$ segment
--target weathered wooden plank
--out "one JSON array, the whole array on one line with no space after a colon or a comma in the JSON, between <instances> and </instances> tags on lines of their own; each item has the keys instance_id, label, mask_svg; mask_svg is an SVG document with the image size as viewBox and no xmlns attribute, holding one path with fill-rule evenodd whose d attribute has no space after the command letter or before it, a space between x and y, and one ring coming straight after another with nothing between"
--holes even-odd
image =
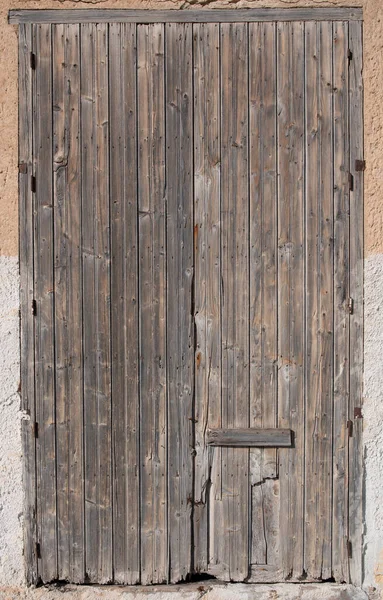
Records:
<instances>
[{"instance_id":1,"label":"weathered wooden plank","mask_svg":"<svg viewBox=\"0 0 383 600\"><path fill-rule=\"evenodd\" d=\"M172 22L176 23L205 22L219 22L226 23L260 21L294 21L317 20L323 21L332 20L361 20L363 16L363 10L357 7L347 8L296 8L278 9L264 8L260 9L210 10L164 10L90 9L58 10L26 10L14 9L9 11L9 24L36 22L63 23L106 22L124 22L147 23Z\"/></svg>"},{"instance_id":2,"label":"weathered wooden plank","mask_svg":"<svg viewBox=\"0 0 383 600\"><path fill-rule=\"evenodd\" d=\"M233 429L207 429L207 444L214 446L221 446L245 448L246 447L290 447L292 443L292 432L288 429L274 429L237 428Z\"/></svg>"},{"instance_id":3,"label":"weathered wooden plank","mask_svg":"<svg viewBox=\"0 0 383 600\"><path fill-rule=\"evenodd\" d=\"M252 570L252 577L255 578L254 566L258 566L259 572L259 578L262 582L261 572L261 568L266 566L272 568L275 573L279 572L279 580L282 579L280 571L278 567L280 561L279 552L280 543L279 536L279 491L280 485L278 480L272 479L267 479L260 485L252 485L252 518L253 522L252 533L252 552L251 556Z\"/></svg>"},{"instance_id":4,"label":"weathered wooden plank","mask_svg":"<svg viewBox=\"0 0 383 600\"><path fill-rule=\"evenodd\" d=\"M249 427L249 208L248 185L248 102L246 90L248 90L248 29L246 24L221 25L221 136L222 169L221 206L222 324L222 426L228 428ZM249 449L222 449L222 488L223 520L220 524L220 530L214 533L220 540L219 558L223 578L238 581L245 579L249 573Z\"/></svg>"},{"instance_id":5,"label":"weathered wooden plank","mask_svg":"<svg viewBox=\"0 0 383 600\"><path fill-rule=\"evenodd\" d=\"M84 366L85 506L86 574L90 582L105 583L112 580L112 505L111 482L111 426L110 290L109 192L108 155L108 50L107 29L105 25L87 25L81 25L81 73L88 74L81 78L82 160L82 223L84 312L83 335Z\"/></svg>"},{"instance_id":6,"label":"weathered wooden plank","mask_svg":"<svg viewBox=\"0 0 383 600\"><path fill-rule=\"evenodd\" d=\"M250 313L250 423L252 427L275 427L277 416L277 356L278 352L277 329L277 284L277 190L276 143L276 23L250 23L249 28L249 72L250 164L250 296L251 300ZM275 448L251 450L252 516L252 563L264 564L280 558L277 549L279 542L278 527L275 535L269 531L264 517L265 507L274 520L279 520L279 494L274 494L274 486L264 480L278 477L277 452Z\"/></svg>"},{"instance_id":7,"label":"weathered wooden plank","mask_svg":"<svg viewBox=\"0 0 383 600\"><path fill-rule=\"evenodd\" d=\"M113 533L114 579L116 583L137 584L140 580L139 486L139 406L138 383L139 355L138 326L138 293L137 162L136 51L136 25L127 23L123 24L110 24L109 35L110 169L111 305L112 397L113 401L112 420L113 473Z\"/></svg>"},{"instance_id":8,"label":"weathered wooden plank","mask_svg":"<svg viewBox=\"0 0 383 600\"><path fill-rule=\"evenodd\" d=\"M303 377L304 327L304 208L303 204L304 150L303 144L304 114L304 96L303 23L279 23L278 28L277 60L278 82L278 173L279 177L278 194L278 245L279 249L278 264L278 330L279 334L278 397L278 426L294 430L294 448L279 452L280 462L279 469L281 506L280 521L282 566L285 578L303 576L303 533L304 511L303 507L304 465L304 400Z\"/></svg>"},{"instance_id":9,"label":"weathered wooden plank","mask_svg":"<svg viewBox=\"0 0 383 600\"><path fill-rule=\"evenodd\" d=\"M23 474L24 482L24 552L26 580L28 584L37 584L37 558L35 549L36 537L36 487L35 440L33 432L33 425L35 421L35 400L34 391L35 387L34 346L34 319L31 308L34 297L34 283L33 260L34 245L33 234L33 197L30 180L33 168L32 145L32 114L31 110L33 94L32 71L30 67L30 54L33 50L32 41L32 25L20 25L19 32L19 190L19 249L20 271L20 345L21 357L20 380L21 407L26 417L22 421Z\"/></svg>"},{"instance_id":10,"label":"weathered wooden plank","mask_svg":"<svg viewBox=\"0 0 383 600\"><path fill-rule=\"evenodd\" d=\"M58 566L58 578L78 583L84 582L84 508L83 485L83 418L82 354L81 231L81 189L80 172L81 168L79 139L80 119L80 68L79 25L59 25L52 27L53 64L53 158L54 214L55 323L56 399L57 520Z\"/></svg>"},{"instance_id":11,"label":"weathered wooden plank","mask_svg":"<svg viewBox=\"0 0 383 600\"><path fill-rule=\"evenodd\" d=\"M363 136L363 85L362 74L363 62L362 25L358 23L349 23L349 47L352 59L349 64L349 99L350 137L350 170L354 178L353 189L350 193L350 296L353 301L353 313L350 319L350 390L349 419L354 421L353 434L349 441L349 539L353 553L350 562L350 578L353 585L362 585L362 537L363 529L362 506L363 457L362 438L362 418L358 418L355 409L361 409L363 398L363 237L363 195L364 173L355 169L355 160L363 160L364 155Z\"/></svg>"},{"instance_id":12,"label":"weathered wooden plank","mask_svg":"<svg viewBox=\"0 0 383 600\"><path fill-rule=\"evenodd\" d=\"M139 290L140 331L140 403L141 441L140 447L141 465L141 583L146 584L166 582L168 575L167 536L166 443L167 435L166 412L166 300L165 203L165 111L164 88L164 24L137 26L138 89L137 108L138 114L139 266L140 273ZM181 443L188 443L184 437Z\"/></svg>"},{"instance_id":13,"label":"weathered wooden plank","mask_svg":"<svg viewBox=\"0 0 383 600\"><path fill-rule=\"evenodd\" d=\"M167 369L168 391L167 402L168 424L168 524L169 550L169 574L172 582L184 579L191 570L191 519L193 484L192 451L193 443L194 336L193 309L193 197L192 174L193 165L192 116L193 99L192 90L192 26L187 24L166 24L166 164L167 198L167 309Z\"/></svg>"},{"instance_id":14,"label":"weathered wooden plank","mask_svg":"<svg viewBox=\"0 0 383 600\"><path fill-rule=\"evenodd\" d=\"M337 582L349 581L348 552L347 546L348 522L348 434L347 428L349 393L349 324L350 318L347 308L349 293L349 196L348 175L349 153L348 112L348 23L338 22L333 24L333 128L334 148L333 169L334 191L334 359L334 428L333 451L333 480L332 561L333 575Z\"/></svg>"},{"instance_id":15,"label":"weathered wooden plank","mask_svg":"<svg viewBox=\"0 0 383 600\"><path fill-rule=\"evenodd\" d=\"M220 484L220 458L216 455L212 474L212 454L206 443L206 427L219 427L221 416L221 387L220 294L220 137L219 24L197 24L193 28L194 68L194 253L195 275L194 311L195 331L195 442L194 525L194 571L207 572L209 539L208 527L209 503L214 503L215 487Z\"/></svg>"},{"instance_id":16,"label":"weathered wooden plank","mask_svg":"<svg viewBox=\"0 0 383 600\"><path fill-rule=\"evenodd\" d=\"M35 29L35 39L34 44L38 58L36 68L33 110L33 140L34 172L36 177L34 251L34 283L35 297L38 301L35 320L35 373L36 419L38 423L37 458L37 505L38 541L43 544L38 569L42 581L47 582L57 578L57 525L56 502L56 464L55 455L56 433L55 411L54 350L54 291L55 281L53 263L54 254L53 241L52 170L52 76L51 25L37 25Z\"/></svg>"},{"instance_id":17,"label":"weathered wooden plank","mask_svg":"<svg viewBox=\"0 0 383 600\"><path fill-rule=\"evenodd\" d=\"M249 67L250 83L249 87L250 147L250 264L251 268L250 283L250 424L254 427L276 427L277 406L277 218L276 129L276 28L275 24L260 24L249 24L249 36L250 60ZM261 469L261 478L277 477L277 456L275 450L260 451Z\"/></svg>"},{"instance_id":18,"label":"weathered wooden plank","mask_svg":"<svg viewBox=\"0 0 383 600\"><path fill-rule=\"evenodd\" d=\"M306 304L305 395L306 402L305 419L305 569L308 576L317 579L327 579L332 576L331 561L332 475L332 429L333 395L332 373L333 363L333 238L332 117L333 86L332 77L332 23L310 23L305 25L305 84L306 130L305 134L306 226Z\"/></svg>"}]
</instances>

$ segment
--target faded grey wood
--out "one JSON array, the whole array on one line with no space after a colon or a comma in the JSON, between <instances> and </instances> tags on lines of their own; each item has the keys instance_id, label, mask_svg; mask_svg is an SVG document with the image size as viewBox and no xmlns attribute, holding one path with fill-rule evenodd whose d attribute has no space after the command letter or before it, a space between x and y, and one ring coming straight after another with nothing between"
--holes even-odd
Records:
<instances>
[{"instance_id":1,"label":"faded grey wood","mask_svg":"<svg viewBox=\"0 0 383 600\"><path fill-rule=\"evenodd\" d=\"M222 446L243 448L248 447L290 447L292 443L292 435L289 429L284 430L280 429L231 428L232 429L207 429L207 444L213 446Z\"/></svg>"},{"instance_id":2,"label":"faded grey wood","mask_svg":"<svg viewBox=\"0 0 383 600\"><path fill-rule=\"evenodd\" d=\"M333 87L334 91L333 110L333 131L334 145L333 168L334 192L334 357L334 404L337 408L334 412L333 467L332 566L333 575L337 581L349 581L349 564L347 543L348 529L348 432L347 428L349 393L349 336L350 316L347 309L349 293L349 196L348 173L349 158L348 85L348 23L336 22L333 26Z\"/></svg>"},{"instance_id":3,"label":"faded grey wood","mask_svg":"<svg viewBox=\"0 0 383 600\"><path fill-rule=\"evenodd\" d=\"M195 395L194 418L195 422L194 495L194 569L198 572L207 572L209 557L209 512L214 501L216 486L220 484L219 459L216 455L212 463L212 454L207 445L206 427L219 427L221 416L221 391L220 290L221 286L220 269L220 123L219 24L212 23L193 25L194 73L194 245L195 285L194 299L195 345Z\"/></svg>"},{"instance_id":4,"label":"faded grey wood","mask_svg":"<svg viewBox=\"0 0 383 600\"><path fill-rule=\"evenodd\" d=\"M338 581L358 581L361 557L361 423L353 411L361 406L362 314L362 174L355 171L355 159L362 159L361 23L310 21L305 23L169 24L138 25L131 23L20 26L20 205L22 312L22 351L25 358L21 374L22 407L31 413L24 426L25 475L38 485L27 487L27 578L32 582L64 578L77 582L153 583L186 579L191 573L206 572L226 580L271 581L312 581L332 576ZM269 428L282 447L249 448L249 444L270 444ZM223 449L208 430L224 430ZM37 185L36 195L31 193L32 153ZM349 199L348 170L354 174L354 188ZM30 49L35 52L36 71L30 68ZM36 475L34 421L38 426ZM347 311L349 297L354 298L354 315ZM37 559L35 541L40 543L41 559ZM36 316L32 316L32 298L36 298Z\"/></svg>"},{"instance_id":5,"label":"faded grey wood","mask_svg":"<svg viewBox=\"0 0 383 600\"><path fill-rule=\"evenodd\" d=\"M306 238L306 304L305 393L306 404L305 413L305 573L315 579L329 579L332 575L331 551L332 523L332 443L333 383L332 379L333 359L333 187L332 175L333 143L332 131L333 123L332 113L333 93L332 62L332 48L333 44L332 23L310 23L305 24L305 101L306 124L305 141L306 195L305 204L306 220L305 224Z\"/></svg>"},{"instance_id":6,"label":"faded grey wood","mask_svg":"<svg viewBox=\"0 0 383 600\"><path fill-rule=\"evenodd\" d=\"M19 191L19 249L20 271L20 345L21 357L20 380L21 407L27 417L21 421L22 431L24 498L24 553L26 582L34 585L37 581L37 558L35 549L36 537L36 486L35 439L33 433L33 425L35 421L35 393L34 378L35 374L34 357L34 319L31 308L34 297L34 284L33 261L34 248L33 197L30 182L33 167L32 146L32 113L31 109L33 94L32 72L30 68L30 53L33 49L32 44L32 25L20 25L19 32ZM26 165L25 172L22 172L21 165Z\"/></svg>"},{"instance_id":7,"label":"faded grey wood","mask_svg":"<svg viewBox=\"0 0 383 600\"><path fill-rule=\"evenodd\" d=\"M276 158L276 23L250 23L249 28L249 67L250 167L250 296L251 300L250 313L250 423L252 427L275 427L277 416L277 358L278 354L277 317L278 285L277 264L277 181ZM277 565L279 540L278 528L269 529L267 523L279 520L280 495L273 492L276 488L268 478L278 478L277 450L273 448L251 450L250 474L252 487L251 546L251 563Z\"/></svg>"},{"instance_id":8,"label":"faded grey wood","mask_svg":"<svg viewBox=\"0 0 383 600\"><path fill-rule=\"evenodd\" d=\"M81 184L80 175L81 167L80 144L80 66L79 25L58 25L52 27L53 69L53 189L54 219L55 319L55 378L56 426L58 578L80 583L85 579L83 468L83 400L82 377L82 293L81 270Z\"/></svg>"},{"instance_id":9,"label":"faded grey wood","mask_svg":"<svg viewBox=\"0 0 383 600\"><path fill-rule=\"evenodd\" d=\"M249 221L248 168L248 30L247 24L221 24L221 162L222 167L221 206L222 322L221 326L222 348L222 427L227 428L249 427ZM227 448L222 451L222 490L223 518L213 535L217 536L221 547L219 560L223 575L227 579L238 581L245 579L249 572L249 449Z\"/></svg>"},{"instance_id":10,"label":"faded grey wood","mask_svg":"<svg viewBox=\"0 0 383 600\"><path fill-rule=\"evenodd\" d=\"M192 68L192 26L188 24L166 24L166 54L165 59L166 81L165 85L166 103L166 146L167 226L166 246L167 260L167 382L168 388L167 403L168 425L168 502L169 578L172 583L186 578L191 568L191 524L193 485L192 453L193 449L194 342L194 331L192 298L193 282L193 188L192 183L193 161L193 136L192 117L193 113Z\"/></svg>"},{"instance_id":11,"label":"faded grey wood","mask_svg":"<svg viewBox=\"0 0 383 600\"><path fill-rule=\"evenodd\" d=\"M36 67L33 110L33 143L34 171L36 178L35 210L34 221L34 293L37 300L35 322L35 373L36 419L38 423L38 437L36 446L37 466L37 522L38 542L44 546L38 566L39 575L44 582L52 581L57 578L57 524L56 501L56 456L55 452L56 440L54 364L55 360L54 343L54 289L55 285L54 264L52 185L52 79L51 25L35 25L34 32L34 47L39 58Z\"/></svg>"},{"instance_id":12,"label":"faded grey wood","mask_svg":"<svg viewBox=\"0 0 383 600\"><path fill-rule=\"evenodd\" d=\"M108 154L108 53L107 26L83 24L81 28L81 72L88 75L81 78L82 160L82 232L84 309L83 320L84 386L85 485L85 508L86 576L90 582L107 583L113 579L112 553L111 424L110 285L109 191Z\"/></svg>"},{"instance_id":13,"label":"faded grey wood","mask_svg":"<svg viewBox=\"0 0 383 600\"><path fill-rule=\"evenodd\" d=\"M275 61L276 41L276 25L268 23L249 24L250 70L249 104L250 112L250 236L251 260L250 293L251 302L250 313L250 421L252 427L275 427L277 410L277 229L276 199L277 185L276 160L276 65ZM262 478L277 477L277 455L275 450L265 450L260 453Z\"/></svg>"},{"instance_id":14,"label":"faded grey wood","mask_svg":"<svg viewBox=\"0 0 383 600\"><path fill-rule=\"evenodd\" d=\"M278 174L279 178L278 193L278 333L279 337L278 392L278 427L294 430L294 447L279 453L280 493L281 501L280 524L281 555L284 578L303 576L304 476L304 386L303 363L304 341L304 301L305 297L304 282L304 156L303 137L304 123L304 34L303 23L279 23L278 28L277 61L278 80L277 84L278 94Z\"/></svg>"},{"instance_id":15,"label":"faded grey wood","mask_svg":"<svg viewBox=\"0 0 383 600\"><path fill-rule=\"evenodd\" d=\"M167 437L166 404L167 385L166 378L166 278L165 199L165 108L164 85L164 24L139 25L137 29L138 93L137 101L138 119L138 170L139 252L140 370L140 433L141 479L141 583L146 584L167 582L168 574L167 523L167 486L166 449ZM182 439L180 443L188 443Z\"/></svg>"},{"instance_id":16,"label":"faded grey wood","mask_svg":"<svg viewBox=\"0 0 383 600\"><path fill-rule=\"evenodd\" d=\"M137 140L136 70L137 66L136 47L136 25L125 23L109 25L109 102L110 130L110 198L111 289L112 400L113 494L113 559L114 579L115 583L136 584L140 582L140 521L139 430L140 424L138 383L139 361L138 318L138 265Z\"/></svg>"},{"instance_id":17,"label":"faded grey wood","mask_svg":"<svg viewBox=\"0 0 383 600\"><path fill-rule=\"evenodd\" d=\"M22 10L14 9L9 11L9 23L13 24L29 22L74 23L93 22L97 23L106 22L128 22L143 23L176 22L180 23L201 22L227 22L275 21L334 20L362 20L364 11L360 8L324 8L295 8L277 9L265 8L261 9L187 10L145 10L85 9L63 10Z\"/></svg>"},{"instance_id":18,"label":"faded grey wood","mask_svg":"<svg viewBox=\"0 0 383 600\"><path fill-rule=\"evenodd\" d=\"M269 577L271 567L275 573L274 578L277 573L279 582L282 578L278 566L280 562L279 551L280 544L279 535L279 503L280 505L279 493L280 485L278 480L274 479L267 479L260 485L252 485L252 522L251 557L252 569L251 576L256 580L262 581L262 568L266 566ZM255 567L258 567L258 573L255 572Z\"/></svg>"},{"instance_id":19,"label":"faded grey wood","mask_svg":"<svg viewBox=\"0 0 383 600\"><path fill-rule=\"evenodd\" d=\"M362 32L361 24L349 23L349 47L353 57L349 64L349 103L350 135L350 171L354 177L353 189L350 194L350 296L353 300L353 313L350 319L350 380L349 419L353 421L353 434L349 441L349 541L351 545L350 578L353 584L359 586L362 582L362 542L363 526L362 503L363 463L362 428L363 419L355 416L355 409L361 409L363 401L363 226L363 192L364 176L363 171L355 171L355 160L364 160L363 129Z\"/></svg>"}]
</instances>

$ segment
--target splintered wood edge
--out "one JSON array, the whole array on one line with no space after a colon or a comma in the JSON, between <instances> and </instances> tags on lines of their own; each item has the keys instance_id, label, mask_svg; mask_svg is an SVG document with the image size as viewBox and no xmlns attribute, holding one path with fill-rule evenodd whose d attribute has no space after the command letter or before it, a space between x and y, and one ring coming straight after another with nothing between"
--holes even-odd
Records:
<instances>
[{"instance_id":1,"label":"splintered wood edge","mask_svg":"<svg viewBox=\"0 0 383 600\"><path fill-rule=\"evenodd\" d=\"M289 429L254 429L249 428L247 429L210 429L207 433L207 444L211 446L226 447L292 447L292 431Z\"/></svg>"},{"instance_id":2,"label":"splintered wood edge","mask_svg":"<svg viewBox=\"0 0 383 600\"><path fill-rule=\"evenodd\" d=\"M296 8L276 9L217 9L209 10L205 9L195 10L158 10L100 9L46 10L42 9L32 10L10 10L8 17L10 24L29 23L50 23L63 24L87 22L124 22L147 23L196 22L194 23L219 22L300 21L309 20L324 21L331 20L363 20L363 12L362 8L312 8L302 9Z\"/></svg>"}]
</instances>

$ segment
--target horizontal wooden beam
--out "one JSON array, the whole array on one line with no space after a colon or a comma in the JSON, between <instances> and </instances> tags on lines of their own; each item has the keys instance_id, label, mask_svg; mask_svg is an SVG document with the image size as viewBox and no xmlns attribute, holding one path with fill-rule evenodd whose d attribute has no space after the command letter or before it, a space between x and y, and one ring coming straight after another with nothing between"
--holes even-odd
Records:
<instances>
[{"instance_id":1,"label":"horizontal wooden beam","mask_svg":"<svg viewBox=\"0 0 383 600\"><path fill-rule=\"evenodd\" d=\"M108 9L34 10L9 10L9 23L13 24L24 23L52 23L61 24L89 22L133 22L137 23L180 22L223 22L298 21L314 21L361 20L363 16L362 8L301 8L269 9L220 9L208 10L204 9L196 10L148 10Z\"/></svg>"},{"instance_id":2,"label":"horizontal wooden beam","mask_svg":"<svg viewBox=\"0 0 383 600\"><path fill-rule=\"evenodd\" d=\"M288 429L261 429L251 428L241 429L212 429L207 431L207 443L211 446L240 447L291 447L292 443L292 432Z\"/></svg>"}]
</instances>

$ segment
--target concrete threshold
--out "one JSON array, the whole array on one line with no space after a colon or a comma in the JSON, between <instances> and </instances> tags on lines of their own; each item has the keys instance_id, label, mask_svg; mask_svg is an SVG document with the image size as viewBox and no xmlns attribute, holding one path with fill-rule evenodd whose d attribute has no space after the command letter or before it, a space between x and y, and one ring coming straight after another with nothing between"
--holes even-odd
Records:
<instances>
[{"instance_id":1,"label":"concrete threshold","mask_svg":"<svg viewBox=\"0 0 383 600\"><path fill-rule=\"evenodd\" d=\"M0 600L127 600L231 600L237 598L243 600L368 600L368 595L362 589L349 585L327 583L317 584L245 584L225 583L210 580L196 583L173 585L140 587L110 586L80 586L70 585L50 586L34 588L0 588Z\"/></svg>"}]
</instances>

